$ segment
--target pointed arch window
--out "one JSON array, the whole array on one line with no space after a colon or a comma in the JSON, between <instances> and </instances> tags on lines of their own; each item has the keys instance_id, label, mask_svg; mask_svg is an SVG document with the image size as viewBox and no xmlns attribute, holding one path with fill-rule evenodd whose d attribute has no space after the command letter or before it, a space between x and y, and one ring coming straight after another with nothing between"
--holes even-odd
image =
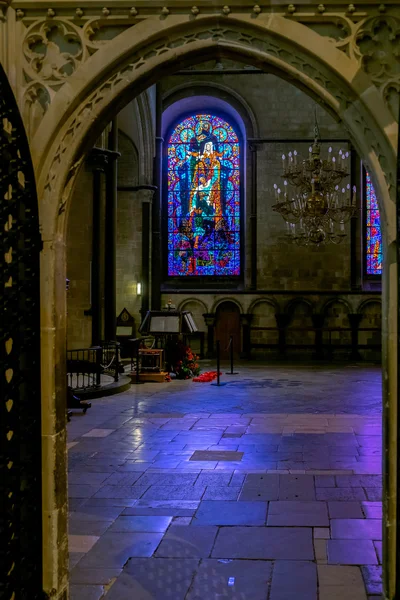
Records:
<instances>
[{"instance_id":1,"label":"pointed arch window","mask_svg":"<svg viewBox=\"0 0 400 600\"><path fill-rule=\"evenodd\" d=\"M167 220L168 258L167 273L169 277L235 277L241 275L241 144L236 127L223 117L210 113L201 114L197 113L184 118L176 125L167 139L167 194L168 216Z\"/></svg>"},{"instance_id":2,"label":"pointed arch window","mask_svg":"<svg viewBox=\"0 0 400 600\"><path fill-rule=\"evenodd\" d=\"M365 259L365 272L367 276L381 276L382 272L382 237L379 208L376 193L368 171L365 174Z\"/></svg>"}]
</instances>

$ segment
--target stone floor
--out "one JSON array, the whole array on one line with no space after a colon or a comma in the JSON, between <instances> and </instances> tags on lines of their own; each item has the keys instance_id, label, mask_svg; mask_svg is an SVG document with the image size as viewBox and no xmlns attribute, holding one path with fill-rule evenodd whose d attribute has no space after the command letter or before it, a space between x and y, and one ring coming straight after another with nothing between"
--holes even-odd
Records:
<instances>
[{"instance_id":1,"label":"stone floor","mask_svg":"<svg viewBox=\"0 0 400 600\"><path fill-rule=\"evenodd\" d=\"M71 600L218 600L377 600L381 593L382 518L381 491L381 376L379 368L360 366L272 366L248 365L238 366L239 375L222 376L223 387L189 381L133 386L128 392L93 401L91 410L84 416L77 412L69 424L69 460Z\"/></svg>"}]
</instances>

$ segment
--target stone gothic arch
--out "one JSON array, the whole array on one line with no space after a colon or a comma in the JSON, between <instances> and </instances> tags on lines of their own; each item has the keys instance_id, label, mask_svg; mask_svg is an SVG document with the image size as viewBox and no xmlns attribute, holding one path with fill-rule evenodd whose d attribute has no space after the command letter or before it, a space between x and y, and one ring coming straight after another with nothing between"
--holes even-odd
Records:
<instances>
[{"instance_id":1,"label":"stone gothic arch","mask_svg":"<svg viewBox=\"0 0 400 600\"><path fill-rule=\"evenodd\" d=\"M179 66L194 64L216 55L229 57L255 65L284 78L311 94L345 125L360 155L369 166L380 201L385 248L383 337L384 341L385 421L386 439L395 454L396 427L397 325L397 286L395 197L397 125L374 84L356 60L349 58L325 38L301 24L278 15L262 13L255 19L246 14L234 16L198 16L194 20L183 14L170 15L165 18L146 20L125 31L79 66L56 94L33 139L32 150L36 170L44 246L42 257L42 295L50 300L42 310L42 358L46 371L43 393L45 405L52 407L49 418L53 428L53 442L45 451L61 456L65 455L65 439L56 417L57 402L65 390L62 364L65 333L65 232L71 193L75 176L86 152L114 113L159 78ZM395 549L396 487L396 464L386 464L386 593L392 598L396 581ZM54 574L45 583L47 589L62 590L66 584L64 557L58 554L56 540L62 530L62 514L66 506L54 491L50 504L51 518L44 531L46 543L54 547Z\"/></svg>"},{"instance_id":2,"label":"stone gothic arch","mask_svg":"<svg viewBox=\"0 0 400 600\"><path fill-rule=\"evenodd\" d=\"M201 84L193 82L193 79L174 87L166 93L163 99L165 107L165 109L187 97L188 91L190 90L190 97L203 96L209 97L211 101L215 98L230 104L239 115L247 132L247 138L259 137L259 125L253 110L244 98L240 93L226 86L213 82L202 82Z\"/></svg>"}]
</instances>

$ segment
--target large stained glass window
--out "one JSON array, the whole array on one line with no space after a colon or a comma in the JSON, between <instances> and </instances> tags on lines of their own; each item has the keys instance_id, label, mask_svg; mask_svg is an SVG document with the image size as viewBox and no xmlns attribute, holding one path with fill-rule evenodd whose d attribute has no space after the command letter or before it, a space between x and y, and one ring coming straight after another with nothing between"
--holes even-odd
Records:
<instances>
[{"instance_id":1,"label":"large stained glass window","mask_svg":"<svg viewBox=\"0 0 400 600\"><path fill-rule=\"evenodd\" d=\"M379 208L375 191L369 174L366 172L366 275L381 275L382 271L382 239Z\"/></svg>"},{"instance_id":2,"label":"large stained glass window","mask_svg":"<svg viewBox=\"0 0 400 600\"><path fill-rule=\"evenodd\" d=\"M223 118L212 114L196 114L182 120L174 129L168 140L167 157L168 181L168 276L239 276L241 271L240 256L240 236L241 214L240 185L240 143L234 128Z\"/></svg>"}]
</instances>

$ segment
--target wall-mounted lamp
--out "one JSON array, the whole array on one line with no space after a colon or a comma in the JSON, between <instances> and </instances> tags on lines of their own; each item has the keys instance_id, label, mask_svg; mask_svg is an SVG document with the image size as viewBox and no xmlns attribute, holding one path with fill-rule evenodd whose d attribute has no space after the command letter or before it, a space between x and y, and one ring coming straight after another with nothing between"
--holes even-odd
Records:
<instances>
[{"instance_id":1,"label":"wall-mounted lamp","mask_svg":"<svg viewBox=\"0 0 400 600\"><path fill-rule=\"evenodd\" d=\"M139 297L142 293L142 283L140 282L137 283L136 293Z\"/></svg>"}]
</instances>

